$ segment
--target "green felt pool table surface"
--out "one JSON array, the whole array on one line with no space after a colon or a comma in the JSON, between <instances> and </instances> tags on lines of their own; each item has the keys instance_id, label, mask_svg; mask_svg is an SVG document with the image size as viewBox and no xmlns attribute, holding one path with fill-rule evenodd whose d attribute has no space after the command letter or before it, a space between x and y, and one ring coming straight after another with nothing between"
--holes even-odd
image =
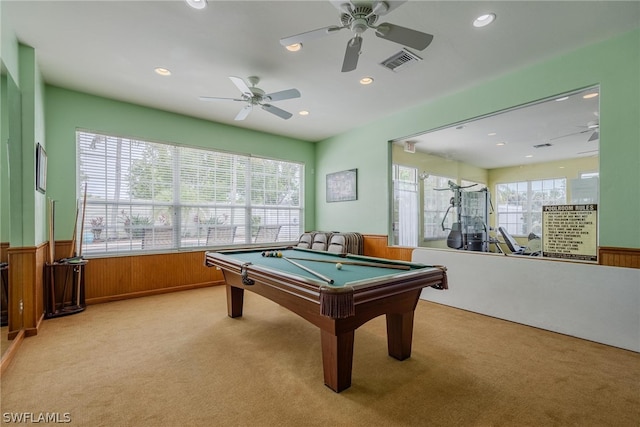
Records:
<instances>
[{"instance_id":1,"label":"green felt pool table surface","mask_svg":"<svg viewBox=\"0 0 640 427\"><path fill-rule=\"evenodd\" d=\"M378 279L394 275L402 274L419 269L432 268L426 265L347 254L342 256L337 254L293 248L291 249L267 250L267 252L278 252L282 254L283 258L262 256L265 250L253 251L225 251L224 254L244 262L278 271L301 276L305 278L322 282L323 280L285 259L287 258L303 266L313 270L334 281L333 286L338 287L347 285L352 286L358 286L358 283L363 284L372 279ZM380 267L347 264L350 262L379 264ZM337 263L343 264L341 270L336 267ZM389 268L398 265L406 268Z\"/></svg>"}]
</instances>

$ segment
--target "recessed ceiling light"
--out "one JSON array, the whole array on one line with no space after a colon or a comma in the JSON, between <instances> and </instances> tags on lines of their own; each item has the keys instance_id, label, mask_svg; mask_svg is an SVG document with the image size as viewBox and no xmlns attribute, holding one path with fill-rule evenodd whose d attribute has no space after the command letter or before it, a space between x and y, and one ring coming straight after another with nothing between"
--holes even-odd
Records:
<instances>
[{"instance_id":1,"label":"recessed ceiling light","mask_svg":"<svg viewBox=\"0 0 640 427\"><path fill-rule=\"evenodd\" d=\"M500 142L496 143L496 146L505 146L506 144L506 142Z\"/></svg>"},{"instance_id":2,"label":"recessed ceiling light","mask_svg":"<svg viewBox=\"0 0 640 427\"><path fill-rule=\"evenodd\" d=\"M299 112L299 115L304 116L305 116L309 115L309 111L303 110Z\"/></svg>"},{"instance_id":3,"label":"recessed ceiling light","mask_svg":"<svg viewBox=\"0 0 640 427\"><path fill-rule=\"evenodd\" d=\"M287 45L286 48L287 50L292 52L296 52L302 49L302 43L294 43L296 44Z\"/></svg>"},{"instance_id":4,"label":"recessed ceiling light","mask_svg":"<svg viewBox=\"0 0 640 427\"><path fill-rule=\"evenodd\" d=\"M487 136L494 136L498 134L496 132L492 132L487 134L489 135Z\"/></svg>"},{"instance_id":5,"label":"recessed ceiling light","mask_svg":"<svg viewBox=\"0 0 640 427\"><path fill-rule=\"evenodd\" d=\"M185 0L187 4L191 7L195 9L204 9L207 5L207 1L205 0Z\"/></svg>"},{"instance_id":6,"label":"recessed ceiling light","mask_svg":"<svg viewBox=\"0 0 640 427\"><path fill-rule=\"evenodd\" d=\"M564 101L570 98L568 96L564 96L559 98L558 98L554 101Z\"/></svg>"},{"instance_id":7,"label":"recessed ceiling light","mask_svg":"<svg viewBox=\"0 0 640 427\"><path fill-rule=\"evenodd\" d=\"M368 85L372 83L373 83L374 79L371 77L364 77L358 82L363 85Z\"/></svg>"},{"instance_id":8,"label":"recessed ceiling light","mask_svg":"<svg viewBox=\"0 0 640 427\"><path fill-rule=\"evenodd\" d=\"M590 99L598 96L599 95L598 92L594 92L586 94L583 97L583 99Z\"/></svg>"},{"instance_id":9,"label":"recessed ceiling light","mask_svg":"<svg viewBox=\"0 0 640 427\"><path fill-rule=\"evenodd\" d=\"M474 20L473 25L474 27L479 28L484 27L490 24L496 19L496 15L493 13L488 13L490 14L485 14L478 17Z\"/></svg>"},{"instance_id":10,"label":"recessed ceiling light","mask_svg":"<svg viewBox=\"0 0 640 427\"><path fill-rule=\"evenodd\" d=\"M534 156L531 154L529 154L524 157L526 158L531 158Z\"/></svg>"},{"instance_id":11,"label":"recessed ceiling light","mask_svg":"<svg viewBox=\"0 0 640 427\"><path fill-rule=\"evenodd\" d=\"M169 76L171 75L171 71L165 68L160 67L156 67L154 71L158 74L162 76Z\"/></svg>"}]
</instances>

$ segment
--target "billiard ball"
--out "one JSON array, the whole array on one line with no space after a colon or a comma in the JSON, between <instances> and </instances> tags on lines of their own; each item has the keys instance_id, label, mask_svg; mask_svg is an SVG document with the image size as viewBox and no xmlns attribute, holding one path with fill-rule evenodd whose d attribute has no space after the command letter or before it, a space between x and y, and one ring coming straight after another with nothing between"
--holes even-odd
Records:
<instances>
[{"instance_id":1,"label":"billiard ball","mask_svg":"<svg viewBox=\"0 0 640 427\"><path fill-rule=\"evenodd\" d=\"M342 263L336 263L336 269L341 270L342 268Z\"/></svg>"}]
</instances>

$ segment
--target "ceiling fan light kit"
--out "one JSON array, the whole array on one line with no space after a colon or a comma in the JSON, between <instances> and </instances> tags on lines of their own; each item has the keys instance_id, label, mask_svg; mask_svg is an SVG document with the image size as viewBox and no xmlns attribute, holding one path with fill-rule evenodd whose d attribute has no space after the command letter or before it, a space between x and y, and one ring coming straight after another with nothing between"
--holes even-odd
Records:
<instances>
[{"instance_id":1,"label":"ceiling fan light kit","mask_svg":"<svg viewBox=\"0 0 640 427\"><path fill-rule=\"evenodd\" d=\"M200 10L206 8L207 4L207 0L185 0L186 3L192 8Z\"/></svg>"},{"instance_id":2,"label":"ceiling fan light kit","mask_svg":"<svg viewBox=\"0 0 640 427\"><path fill-rule=\"evenodd\" d=\"M402 4L406 1L375 1L363 2L354 0L349 2L332 0L331 2L340 12L340 26L334 25L298 34L293 36L283 38L279 41L284 47L325 36L343 29L348 29L355 35L348 40L343 61L342 72L349 72L356 69L359 57L362 51L363 35L368 28L372 29L377 37L421 51L427 48L433 39L433 35L416 30L403 27L386 22L376 26L377 20Z\"/></svg>"}]
</instances>

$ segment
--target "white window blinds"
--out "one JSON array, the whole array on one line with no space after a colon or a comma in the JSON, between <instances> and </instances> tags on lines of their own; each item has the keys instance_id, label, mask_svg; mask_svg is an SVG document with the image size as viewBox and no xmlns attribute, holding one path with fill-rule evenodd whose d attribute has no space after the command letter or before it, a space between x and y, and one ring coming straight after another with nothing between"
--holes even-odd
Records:
<instances>
[{"instance_id":1,"label":"white window blinds","mask_svg":"<svg viewBox=\"0 0 640 427\"><path fill-rule=\"evenodd\" d=\"M95 254L167 250L208 246L225 246L277 242L296 241L303 229L303 210L304 166L301 164L113 136L84 131L77 131L78 199L82 201L86 185L87 198L83 240L84 254Z\"/></svg>"}]
</instances>

